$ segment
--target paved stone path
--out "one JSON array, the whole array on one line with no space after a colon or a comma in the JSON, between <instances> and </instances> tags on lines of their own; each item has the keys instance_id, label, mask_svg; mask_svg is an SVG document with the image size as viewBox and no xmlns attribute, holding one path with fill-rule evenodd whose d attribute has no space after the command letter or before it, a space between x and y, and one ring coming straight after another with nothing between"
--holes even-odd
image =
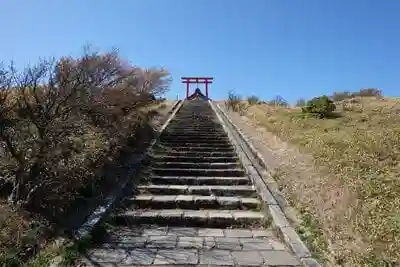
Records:
<instances>
[{"instance_id":1,"label":"paved stone path","mask_svg":"<svg viewBox=\"0 0 400 267\"><path fill-rule=\"evenodd\" d=\"M261 204L254 187L242 166L227 136L208 103L201 100L192 100L184 103L160 139L153 151L153 158L148 167L150 173L148 179L136 188L136 194L128 197L123 201L125 208L113 215L113 226L103 243L94 247L83 257L78 266L259 266L300 266L299 262L269 229L264 229L266 223Z\"/></svg>"}]
</instances>

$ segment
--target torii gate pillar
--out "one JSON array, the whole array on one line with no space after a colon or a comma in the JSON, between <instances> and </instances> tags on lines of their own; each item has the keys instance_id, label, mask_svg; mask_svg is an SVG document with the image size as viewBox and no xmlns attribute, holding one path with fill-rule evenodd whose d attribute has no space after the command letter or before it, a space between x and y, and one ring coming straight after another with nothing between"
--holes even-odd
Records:
<instances>
[{"instance_id":1,"label":"torii gate pillar","mask_svg":"<svg viewBox=\"0 0 400 267\"><path fill-rule=\"evenodd\" d=\"M208 97L208 84L210 84L212 83L214 78L212 77L182 77L182 83L185 83L186 85L186 100L189 96L189 90L190 84L205 84L206 97Z\"/></svg>"}]
</instances>

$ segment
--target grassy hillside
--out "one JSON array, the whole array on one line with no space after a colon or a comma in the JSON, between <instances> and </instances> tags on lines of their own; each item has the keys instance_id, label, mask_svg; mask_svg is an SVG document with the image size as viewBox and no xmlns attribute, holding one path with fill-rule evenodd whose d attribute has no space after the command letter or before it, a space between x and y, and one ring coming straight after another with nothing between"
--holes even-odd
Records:
<instances>
[{"instance_id":1,"label":"grassy hillside","mask_svg":"<svg viewBox=\"0 0 400 267\"><path fill-rule=\"evenodd\" d=\"M329 119L321 119L303 114L300 108L286 108L262 104L249 105L249 102L242 102L240 110L241 114L286 141L299 147L301 152L312 155L314 163L322 178L313 181L309 178L294 180L286 179L284 182L296 202L303 203L319 221L326 242L334 252L336 264L347 264L351 266L393 266L388 264L400 263L400 100L369 97L357 97L336 102L337 111Z\"/></svg>"}]
</instances>

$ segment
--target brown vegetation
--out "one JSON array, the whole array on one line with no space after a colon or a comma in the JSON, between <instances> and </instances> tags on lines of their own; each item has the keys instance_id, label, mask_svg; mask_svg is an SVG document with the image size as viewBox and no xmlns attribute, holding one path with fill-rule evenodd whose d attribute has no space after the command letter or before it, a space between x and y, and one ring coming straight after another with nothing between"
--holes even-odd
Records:
<instances>
[{"instance_id":1,"label":"brown vegetation","mask_svg":"<svg viewBox=\"0 0 400 267\"><path fill-rule=\"evenodd\" d=\"M146 70L126 64L115 52L102 54L90 52L86 50L82 57L76 58L66 57L59 60L42 60L37 64L20 71L13 66L0 68L0 192L2 199L0 210L0 266L10 266L11 262L21 262L33 254L34 249L28 248L22 240L28 231L32 236L32 229L46 229L27 222L36 218L42 223L46 222L60 229L67 229L75 223L65 218L73 218L82 205L94 200L100 200L119 180L118 174L107 177L106 173L122 164L128 155L143 150L152 136L151 118L158 114L154 107L161 102L155 98L167 90L170 82L170 77L167 71L160 69ZM41 236L47 235L41 230L37 230L32 241L36 247Z\"/></svg>"},{"instance_id":2,"label":"brown vegetation","mask_svg":"<svg viewBox=\"0 0 400 267\"><path fill-rule=\"evenodd\" d=\"M308 175L300 175L296 178L277 173L276 177L284 190L302 212L307 212L307 221L319 225L322 231L315 231L305 236L311 246L320 246L320 250L328 249L327 254L332 253L331 263L342 266L398 266L400 262L400 153L400 100L383 98L381 91L374 89L366 89L356 93L336 94L332 98L341 100L335 102L336 109L335 116L324 118L310 116L299 108L285 108L262 104L244 107L243 112L249 120L273 133L281 139L295 145L306 155L312 155L314 163L308 171ZM295 161L303 160L307 157L298 157ZM318 175L311 174L318 170Z\"/></svg>"}]
</instances>

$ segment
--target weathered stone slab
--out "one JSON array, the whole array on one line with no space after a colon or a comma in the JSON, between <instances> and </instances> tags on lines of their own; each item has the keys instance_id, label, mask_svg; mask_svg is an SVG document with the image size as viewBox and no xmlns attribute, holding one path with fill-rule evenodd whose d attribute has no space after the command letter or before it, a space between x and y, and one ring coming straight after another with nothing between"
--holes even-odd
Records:
<instances>
[{"instance_id":1,"label":"weathered stone slab","mask_svg":"<svg viewBox=\"0 0 400 267\"><path fill-rule=\"evenodd\" d=\"M216 202L216 197L214 196L195 196L194 199L195 204L202 205L200 204L211 203Z\"/></svg>"},{"instance_id":2,"label":"weathered stone slab","mask_svg":"<svg viewBox=\"0 0 400 267\"><path fill-rule=\"evenodd\" d=\"M128 255L127 251L122 249L92 249L89 253L89 259L96 262L103 263L119 263L123 261Z\"/></svg>"},{"instance_id":3,"label":"weathered stone slab","mask_svg":"<svg viewBox=\"0 0 400 267\"><path fill-rule=\"evenodd\" d=\"M285 251L259 251L260 254L263 259L265 264L268 266L299 266L300 262L292 255L289 252Z\"/></svg>"},{"instance_id":4,"label":"weathered stone slab","mask_svg":"<svg viewBox=\"0 0 400 267\"><path fill-rule=\"evenodd\" d=\"M194 201L194 196L190 195L178 195L176 198L176 202L179 203L195 202Z\"/></svg>"},{"instance_id":5,"label":"weathered stone slab","mask_svg":"<svg viewBox=\"0 0 400 267\"><path fill-rule=\"evenodd\" d=\"M212 265L217 266L234 266L235 264L231 255L230 251L214 249L215 250L201 251L200 254L200 264Z\"/></svg>"},{"instance_id":6,"label":"weathered stone slab","mask_svg":"<svg viewBox=\"0 0 400 267\"><path fill-rule=\"evenodd\" d=\"M253 237L253 234L251 230L245 229L225 229L224 232L226 237Z\"/></svg>"},{"instance_id":7,"label":"weathered stone slab","mask_svg":"<svg viewBox=\"0 0 400 267\"><path fill-rule=\"evenodd\" d=\"M180 248L186 248L199 249L203 249L204 239L203 237L190 237L184 236L178 238L178 242L177 247Z\"/></svg>"},{"instance_id":8,"label":"weathered stone slab","mask_svg":"<svg viewBox=\"0 0 400 267\"><path fill-rule=\"evenodd\" d=\"M168 230L168 235L184 236L189 237L194 237L198 236L198 228L190 227L169 227Z\"/></svg>"},{"instance_id":9,"label":"weathered stone slab","mask_svg":"<svg viewBox=\"0 0 400 267\"><path fill-rule=\"evenodd\" d=\"M247 251L264 250L272 250L273 248L272 244L271 243L268 239L264 239L246 238L239 238L239 242L242 244L243 248L243 250Z\"/></svg>"},{"instance_id":10,"label":"weathered stone slab","mask_svg":"<svg viewBox=\"0 0 400 267\"><path fill-rule=\"evenodd\" d=\"M196 219L207 220L208 216L208 211L198 210L186 210L185 212L184 210L184 215L182 215L186 218L192 219Z\"/></svg>"},{"instance_id":11,"label":"weathered stone slab","mask_svg":"<svg viewBox=\"0 0 400 267\"><path fill-rule=\"evenodd\" d=\"M182 264L186 265L197 264L199 261L199 256L197 250L182 249L178 249L170 250L160 249L157 253L156 257L154 261L154 265L167 264Z\"/></svg>"},{"instance_id":12,"label":"weathered stone slab","mask_svg":"<svg viewBox=\"0 0 400 267\"><path fill-rule=\"evenodd\" d=\"M206 250L215 249L216 247L215 237L206 236L205 238L204 236L204 248L203 246L204 250Z\"/></svg>"},{"instance_id":13,"label":"weathered stone slab","mask_svg":"<svg viewBox=\"0 0 400 267\"><path fill-rule=\"evenodd\" d=\"M235 220L247 220L245 219L254 220L260 220L264 219L264 214L260 213L261 212L245 211L233 211L232 213Z\"/></svg>"},{"instance_id":14,"label":"weathered stone slab","mask_svg":"<svg viewBox=\"0 0 400 267\"><path fill-rule=\"evenodd\" d=\"M257 238L258 237L272 237L274 234L273 235L272 231L266 230L257 229L253 229L252 231L253 237Z\"/></svg>"},{"instance_id":15,"label":"weathered stone slab","mask_svg":"<svg viewBox=\"0 0 400 267\"><path fill-rule=\"evenodd\" d=\"M176 195L155 195L154 197L153 195L152 201L159 202L175 202L176 198Z\"/></svg>"},{"instance_id":16,"label":"weathered stone slab","mask_svg":"<svg viewBox=\"0 0 400 267\"><path fill-rule=\"evenodd\" d=\"M224 235L223 229L211 228L199 228L198 233L199 236L204 236L219 237L223 237Z\"/></svg>"},{"instance_id":17,"label":"weathered stone slab","mask_svg":"<svg viewBox=\"0 0 400 267\"><path fill-rule=\"evenodd\" d=\"M163 236L149 236L147 243L147 247L150 248L175 248L177 243L177 237L175 236L170 236L167 235Z\"/></svg>"},{"instance_id":18,"label":"weathered stone slab","mask_svg":"<svg viewBox=\"0 0 400 267\"><path fill-rule=\"evenodd\" d=\"M232 238L220 237L216 237L215 240L217 249L228 250L232 251L233 250L241 250L241 245L238 238Z\"/></svg>"},{"instance_id":19,"label":"weathered stone slab","mask_svg":"<svg viewBox=\"0 0 400 267\"><path fill-rule=\"evenodd\" d=\"M149 227L144 227L142 232L143 234L143 236L153 236L166 235L168 230L168 228L167 227L153 226L147 226Z\"/></svg>"},{"instance_id":20,"label":"weathered stone slab","mask_svg":"<svg viewBox=\"0 0 400 267\"><path fill-rule=\"evenodd\" d=\"M149 265L153 263L156 256L157 249L141 249L139 248L129 251L128 256L121 263L125 265L134 265L132 264L139 265Z\"/></svg>"},{"instance_id":21,"label":"weathered stone slab","mask_svg":"<svg viewBox=\"0 0 400 267\"><path fill-rule=\"evenodd\" d=\"M263 262L263 258L261 256L258 251L233 251L232 254L233 259L236 264L240 266L261 266Z\"/></svg>"},{"instance_id":22,"label":"weathered stone slab","mask_svg":"<svg viewBox=\"0 0 400 267\"><path fill-rule=\"evenodd\" d=\"M250 206L248 205L255 206L261 206L260 200L259 200L256 198L247 198L245 197L243 198L244 197L240 198L240 203L243 205Z\"/></svg>"},{"instance_id":23,"label":"weathered stone slab","mask_svg":"<svg viewBox=\"0 0 400 267\"><path fill-rule=\"evenodd\" d=\"M282 211L278 205L269 205L268 208L268 213L269 211L271 218L272 216L273 223L275 226L280 228L290 226L290 225L285 215Z\"/></svg>"},{"instance_id":24,"label":"weathered stone slab","mask_svg":"<svg viewBox=\"0 0 400 267\"><path fill-rule=\"evenodd\" d=\"M240 204L240 199L237 197L232 197L220 196L218 197L217 198L217 203L224 207L238 207Z\"/></svg>"},{"instance_id":25,"label":"weathered stone slab","mask_svg":"<svg viewBox=\"0 0 400 267\"><path fill-rule=\"evenodd\" d=\"M209 219L214 221L223 220L229 220L233 218L233 217L230 211L212 210L213 211L209 211L208 214Z\"/></svg>"},{"instance_id":26,"label":"weathered stone slab","mask_svg":"<svg viewBox=\"0 0 400 267\"><path fill-rule=\"evenodd\" d=\"M173 220L182 218L184 214L184 212L183 210L175 209L164 209L166 210L161 210L159 213L159 217L162 218L170 220Z\"/></svg>"},{"instance_id":27,"label":"weathered stone slab","mask_svg":"<svg viewBox=\"0 0 400 267\"><path fill-rule=\"evenodd\" d=\"M134 200L143 201L151 201L153 199L154 195L148 195L142 194L144 195L138 195L133 198Z\"/></svg>"},{"instance_id":28,"label":"weathered stone slab","mask_svg":"<svg viewBox=\"0 0 400 267\"><path fill-rule=\"evenodd\" d=\"M286 243L295 254L300 258L306 258L311 257L311 254L308 249L299 237L295 230L291 227L285 227L280 229L282 235Z\"/></svg>"},{"instance_id":29,"label":"weathered stone slab","mask_svg":"<svg viewBox=\"0 0 400 267\"><path fill-rule=\"evenodd\" d=\"M143 236L128 236L124 235L126 236L121 236L117 238L113 239L110 240L109 243L104 243L102 246L105 248L137 248L144 247L148 238L149 237Z\"/></svg>"}]
</instances>

